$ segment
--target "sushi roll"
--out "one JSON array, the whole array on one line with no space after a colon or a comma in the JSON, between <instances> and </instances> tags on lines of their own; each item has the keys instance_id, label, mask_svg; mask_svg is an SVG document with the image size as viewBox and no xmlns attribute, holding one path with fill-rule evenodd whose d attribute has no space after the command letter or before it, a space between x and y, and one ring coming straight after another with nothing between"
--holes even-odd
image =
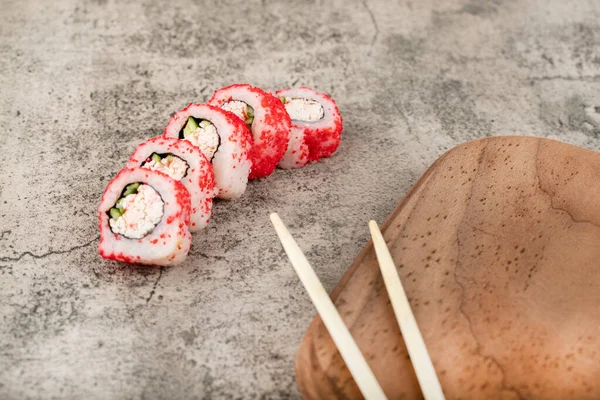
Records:
<instances>
[{"instance_id":1,"label":"sushi roll","mask_svg":"<svg viewBox=\"0 0 600 400\"><path fill-rule=\"evenodd\" d=\"M276 94L283 104L292 121L292 137L302 137L308 149L308 161L316 161L321 158L328 157L336 151L341 140L342 126L342 119L336 104L327 94L318 92L307 87L278 90ZM285 158L289 156L289 162L296 162L298 166L302 166L303 158L296 159L290 154L286 154Z\"/></svg>"},{"instance_id":2,"label":"sushi roll","mask_svg":"<svg viewBox=\"0 0 600 400\"><path fill-rule=\"evenodd\" d=\"M291 127L291 121L280 100L271 94L266 92L259 88L246 84L236 84L215 91L213 97L208 101L209 105L215 106L234 113L248 125L253 137L253 145L249 155L252 163L249 179L256 179L270 175L274 170L286 151L288 146Z\"/></svg>"},{"instance_id":3,"label":"sushi roll","mask_svg":"<svg viewBox=\"0 0 600 400\"><path fill-rule=\"evenodd\" d=\"M216 192L215 187L215 179L212 166L198 148L194 146L189 142L171 138L155 137L139 145L135 150L127 164L127 168L140 167L161 172L182 183L190 193L191 201L190 232L196 232L206 227L211 217L213 198Z\"/></svg>"},{"instance_id":4,"label":"sushi roll","mask_svg":"<svg viewBox=\"0 0 600 400\"><path fill-rule=\"evenodd\" d=\"M139 167L121 170L105 189L99 209L99 222L100 234L99 252L102 257L130 263L167 266L181 263L186 257L191 245L191 236L189 229L191 205L189 192L182 183L161 172Z\"/></svg>"},{"instance_id":5,"label":"sushi roll","mask_svg":"<svg viewBox=\"0 0 600 400\"><path fill-rule=\"evenodd\" d=\"M199 149L212 164L215 176L216 188L218 192L217 197L226 199L239 198L245 191L251 166L250 153L252 146L252 137L246 124L233 114L216 107L200 104L192 104L177 112L172 116L163 133L163 138L184 139Z\"/></svg>"}]
</instances>

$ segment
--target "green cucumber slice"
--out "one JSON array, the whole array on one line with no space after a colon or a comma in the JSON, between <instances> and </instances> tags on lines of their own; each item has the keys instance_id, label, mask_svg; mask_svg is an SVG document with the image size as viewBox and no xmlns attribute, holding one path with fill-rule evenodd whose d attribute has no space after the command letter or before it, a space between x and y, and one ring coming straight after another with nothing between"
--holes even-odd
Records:
<instances>
[{"instance_id":1,"label":"green cucumber slice","mask_svg":"<svg viewBox=\"0 0 600 400\"><path fill-rule=\"evenodd\" d=\"M245 121L246 124L250 126L253 122L254 118L253 116L248 116Z\"/></svg>"},{"instance_id":2,"label":"green cucumber slice","mask_svg":"<svg viewBox=\"0 0 600 400\"><path fill-rule=\"evenodd\" d=\"M119 209L114 207L110 209L110 214L111 218L115 220L119 219L122 215L121 209L120 211Z\"/></svg>"},{"instance_id":3,"label":"green cucumber slice","mask_svg":"<svg viewBox=\"0 0 600 400\"><path fill-rule=\"evenodd\" d=\"M281 102L285 104L286 102L286 98L282 96L283 97L280 97Z\"/></svg>"},{"instance_id":4,"label":"green cucumber slice","mask_svg":"<svg viewBox=\"0 0 600 400\"><path fill-rule=\"evenodd\" d=\"M137 193L137 190L140 185L140 183L133 183L127 186L126 186L125 190L122 196L123 197L125 197L131 194Z\"/></svg>"},{"instance_id":5,"label":"green cucumber slice","mask_svg":"<svg viewBox=\"0 0 600 400\"><path fill-rule=\"evenodd\" d=\"M194 118L190 116L188 119L187 123L184 128L183 133L185 138L195 133L199 126L197 122Z\"/></svg>"},{"instance_id":6,"label":"green cucumber slice","mask_svg":"<svg viewBox=\"0 0 600 400\"><path fill-rule=\"evenodd\" d=\"M246 113L247 117L254 117L254 111L252 107L251 106L247 106L247 108Z\"/></svg>"},{"instance_id":7,"label":"green cucumber slice","mask_svg":"<svg viewBox=\"0 0 600 400\"><path fill-rule=\"evenodd\" d=\"M156 162L159 163L161 162L161 158L158 154L154 153L151 155L151 159Z\"/></svg>"}]
</instances>

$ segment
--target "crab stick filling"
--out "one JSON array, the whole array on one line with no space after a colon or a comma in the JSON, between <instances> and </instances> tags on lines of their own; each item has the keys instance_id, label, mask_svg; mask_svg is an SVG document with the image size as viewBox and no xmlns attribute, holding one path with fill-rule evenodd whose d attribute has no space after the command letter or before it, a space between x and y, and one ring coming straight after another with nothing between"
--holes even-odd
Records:
<instances>
[{"instance_id":1,"label":"crab stick filling","mask_svg":"<svg viewBox=\"0 0 600 400\"><path fill-rule=\"evenodd\" d=\"M164 210L164 204L162 199L155 189L146 184L138 183L132 183L126 187L121 196L114 206L109 211L110 218L109 224L113 232L132 239L140 239L151 233L160 222L163 216Z\"/></svg>"},{"instance_id":2,"label":"crab stick filling","mask_svg":"<svg viewBox=\"0 0 600 400\"><path fill-rule=\"evenodd\" d=\"M186 139L199 149L211 163L220 145L220 137L214 124L210 121L203 119L198 120L195 118L190 116L179 134L179 139Z\"/></svg>"},{"instance_id":3,"label":"crab stick filling","mask_svg":"<svg viewBox=\"0 0 600 400\"><path fill-rule=\"evenodd\" d=\"M233 113L241 119L245 121L249 128L252 124L254 120L254 110L251 106L244 102L239 100L231 100L222 104L221 108L225 110Z\"/></svg>"},{"instance_id":4,"label":"crab stick filling","mask_svg":"<svg viewBox=\"0 0 600 400\"><path fill-rule=\"evenodd\" d=\"M296 121L311 122L320 120L324 118L324 108L320 103L314 100L301 98L281 97L281 99L291 119Z\"/></svg>"},{"instance_id":5,"label":"crab stick filling","mask_svg":"<svg viewBox=\"0 0 600 400\"><path fill-rule=\"evenodd\" d=\"M146 169L155 170L166 174L179 182L187 173L188 165L184 160L171 154L166 154L164 155L153 153L141 166Z\"/></svg>"}]
</instances>

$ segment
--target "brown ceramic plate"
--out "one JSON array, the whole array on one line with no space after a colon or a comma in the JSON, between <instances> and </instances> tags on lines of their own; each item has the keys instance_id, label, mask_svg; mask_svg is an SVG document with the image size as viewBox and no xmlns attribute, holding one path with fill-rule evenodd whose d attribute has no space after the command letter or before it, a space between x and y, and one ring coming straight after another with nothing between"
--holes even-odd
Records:
<instances>
[{"instance_id":1,"label":"brown ceramic plate","mask_svg":"<svg viewBox=\"0 0 600 400\"><path fill-rule=\"evenodd\" d=\"M399 204L383 226L383 231L447 398L558 399L600 399L600 154L552 140L526 137L498 137L473 141L452 149L435 162ZM332 293L336 305L389 398L417 399L421 394L378 269L373 248L370 243L361 253ZM308 329L297 354L296 375L300 390L306 399L361 398L360 393L321 321L317 316Z\"/></svg>"}]
</instances>

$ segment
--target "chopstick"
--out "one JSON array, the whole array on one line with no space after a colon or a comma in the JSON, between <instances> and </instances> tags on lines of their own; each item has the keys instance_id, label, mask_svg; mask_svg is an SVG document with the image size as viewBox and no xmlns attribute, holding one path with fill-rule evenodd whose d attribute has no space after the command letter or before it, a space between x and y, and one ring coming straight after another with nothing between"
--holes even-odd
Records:
<instances>
[{"instance_id":1,"label":"chopstick","mask_svg":"<svg viewBox=\"0 0 600 400\"><path fill-rule=\"evenodd\" d=\"M376 222L371 219L369 226L375 250L386 288L397 320L399 325L414 369L425 400L441 400L445 399L441 386L416 321L389 250Z\"/></svg>"},{"instance_id":2,"label":"chopstick","mask_svg":"<svg viewBox=\"0 0 600 400\"><path fill-rule=\"evenodd\" d=\"M384 393L350 333L322 284L303 253L282 221L276 213L271 213L270 218L280 240L296 272L324 323L348 368L365 399L370 400L387 399Z\"/></svg>"}]
</instances>

